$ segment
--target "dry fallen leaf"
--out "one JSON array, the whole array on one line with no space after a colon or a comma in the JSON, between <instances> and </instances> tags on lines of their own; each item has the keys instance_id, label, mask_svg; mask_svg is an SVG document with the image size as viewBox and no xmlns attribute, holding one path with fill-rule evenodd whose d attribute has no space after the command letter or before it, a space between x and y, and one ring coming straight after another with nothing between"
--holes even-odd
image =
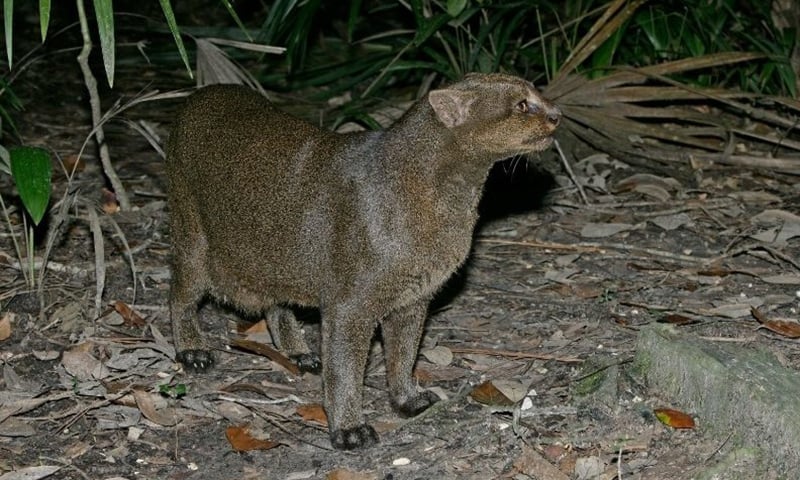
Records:
<instances>
[{"instance_id":1,"label":"dry fallen leaf","mask_svg":"<svg viewBox=\"0 0 800 480\"><path fill-rule=\"evenodd\" d=\"M274 362L280 365L289 371L292 375L300 375L299 367L293 363L290 359L277 350L261 342L238 338L233 338L230 345L265 356Z\"/></svg>"},{"instance_id":2,"label":"dry fallen leaf","mask_svg":"<svg viewBox=\"0 0 800 480\"><path fill-rule=\"evenodd\" d=\"M123 319L126 326L133 327L143 327L146 325L146 321L127 304L121 301L113 301L110 305Z\"/></svg>"},{"instance_id":3,"label":"dry fallen leaf","mask_svg":"<svg viewBox=\"0 0 800 480\"><path fill-rule=\"evenodd\" d=\"M11 321L14 315L12 312L5 312L0 320L0 341L4 341L10 337L12 332L11 325Z\"/></svg>"},{"instance_id":4,"label":"dry fallen leaf","mask_svg":"<svg viewBox=\"0 0 800 480\"><path fill-rule=\"evenodd\" d=\"M424 356L427 360L436 365L445 366L449 365L453 359L453 354L450 349L441 345L431 348L424 348L420 350L420 354Z\"/></svg>"},{"instance_id":5,"label":"dry fallen leaf","mask_svg":"<svg viewBox=\"0 0 800 480\"><path fill-rule=\"evenodd\" d=\"M70 154L63 157L62 164L65 170L70 173L75 172L80 172L84 171L85 167L85 161L80 157L76 154Z\"/></svg>"},{"instance_id":6,"label":"dry fallen leaf","mask_svg":"<svg viewBox=\"0 0 800 480\"><path fill-rule=\"evenodd\" d=\"M765 328L773 332L788 338L800 338L800 323L795 321L785 320L770 319L756 307L751 307L751 313L756 320L762 325L758 328Z\"/></svg>"},{"instance_id":7,"label":"dry fallen leaf","mask_svg":"<svg viewBox=\"0 0 800 480\"><path fill-rule=\"evenodd\" d=\"M377 475L371 473L357 472L341 468L328 472L325 478L327 480L374 480L378 478Z\"/></svg>"},{"instance_id":8,"label":"dry fallen leaf","mask_svg":"<svg viewBox=\"0 0 800 480\"><path fill-rule=\"evenodd\" d=\"M154 395L148 392L137 390L133 390L133 396L139 409L145 418L159 425L166 426L174 426L178 421L177 416L172 409L158 409L154 401Z\"/></svg>"},{"instance_id":9,"label":"dry fallen leaf","mask_svg":"<svg viewBox=\"0 0 800 480\"><path fill-rule=\"evenodd\" d=\"M522 382L514 380L507 380L499 379L492 382L495 388L509 400L514 403L521 401L524 399L528 391L528 385L522 383Z\"/></svg>"},{"instance_id":10,"label":"dry fallen leaf","mask_svg":"<svg viewBox=\"0 0 800 480\"><path fill-rule=\"evenodd\" d=\"M34 466L30 467L26 467L4 474L0 478L11 480L36 480L43 479L51 475L61 469L61 466Z\"/></svg>"},{"instance_id":11,"label":"dry fallen leaf","mask_svg":"<svg viewBox=\"0 0 800 480\"><path fill-rule=\"evenodd\" d=\"M490 381L486 381L473 389L469 395L476 401L483 404L493 406L510 406L515 403L505 395Z\"/></svg>"},{"instance_id":12,"label":"dry fallen leaf","mask_svg":"<svg viewBox=\"0 0 800 480\"><path fill-rule=\"evenodd\" d=\"M120 208L116 196L114 192L106 188L102 188L101 191L102 205L102 209L106 214L111 215L119 212Z\"/></svg>"},{"instance_id":13,"label":"dry fallen leaf","mask_svg":"<svg viewBox=\"0 0 800 480\"><path fill-rule=\"evenodd\" d=\"M273 441L254 438L249 432L249 428L246 426L231 426L226 429L226 437L234 450L239 452L243 452L257 450L269 450L281 444Z\"/></svg>"},{"instance_id":14,"label":"dry fallen leaf","mask_svg":"<svg viewBox=\"0 0 800 480\"><path fill-rule=\"evenodd\" d=\"M306 404L304 405L300 405L296 408L296 412L307 422L314 422L327 427L327 417L321 404Z\"/></svg>"},{"instance_id":15,"label":"dry fallen leaf","mask_svg":"<svg viewBox=\"0 0 800 480\"><path fill-rule=\"evenodd\" d=\"M690 325L699 323L699 320L694 319L678 314L669 314L658 320L658 323L665 323L679 326Z\"/></svg>"},{"instance_id":16,"label":"dry fallen leaf","mask_svg":"<svg viewBox=\"0 0 800 480\"><path fill-rule=\"evenodd\" d=\"M677 410L665 408L654 409L655 416L664 424L673 428L680 429L689 429L695 427L695 422L691 416L683 412Z\"/></svg>"},{"instance_id":17,"label":"dry fallen leaf","mask_svg":"<svg viewBox=\"0 0 800 480\"><path fill-rule=\"evenodd\" d=\"M248 335L263 333L268 331L266 320L262 319L255 323L246 327L241 324L237 324L237 331L242 334L247 336Z\"/></svg>"},{"instance_id":18,"label":"dry fallen leaf","mask_svg":"<svg viewBox=\"0 0 800 480\"><path fill-rule=\"evenodd\" d=\"M623 223L585 223L581 230L580 235L585 238L600 238L609 237L622 232L628 231L634 228L634 225Z\"/></svg>"}]
</instances>

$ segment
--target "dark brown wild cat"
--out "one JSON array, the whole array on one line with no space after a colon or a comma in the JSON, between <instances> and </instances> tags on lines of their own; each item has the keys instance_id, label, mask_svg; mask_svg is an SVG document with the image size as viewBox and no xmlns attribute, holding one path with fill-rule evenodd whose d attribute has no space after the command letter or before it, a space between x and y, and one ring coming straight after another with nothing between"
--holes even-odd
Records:
<instances>
[{"instance_id":1,"label":"dark brown wild cat","mask_svg":"<svg viewBox=\"0 0 800 480\"><path fill-rule=\"evenodd\" d=\"M167 163L173 256L170 312L179 360L188 368L206 369L215 361L200 333L196 315L201 298L208 296L252 314L266 314L276 345L313 368L313 360L289 305L319 307L322 320L321 355L325 405L333 447L347 449L369 446L377 441L376 432L362 417L363 378L371 339L379 323L382 331L388 385L393 404L401 413L416 415L438 400L432 392L419 393L411 376L430 298L467 258L477 217L476 208L490 167L496 160L546 149L560 120L560 110L542 97L527 80L503 74L470 74L462 81L427 94L390 128L376 132L335 134L279 111L259 94L240 86L209 86L191 96L178 117L169 140Z\"/></svg>"}]
</instances>

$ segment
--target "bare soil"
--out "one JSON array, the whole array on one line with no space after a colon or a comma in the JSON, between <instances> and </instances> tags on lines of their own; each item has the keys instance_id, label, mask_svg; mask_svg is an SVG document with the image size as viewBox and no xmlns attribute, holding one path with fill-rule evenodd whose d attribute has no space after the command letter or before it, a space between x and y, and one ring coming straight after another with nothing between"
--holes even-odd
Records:
<instances>
[{"instance_id":1,"label":"bare soil","mask_svg":"<svg viewBox=\"0 0 800 480\"><path fill-rule=\"evenodd\" d=\"M800 344L762 327L751 314L752 305L772 319L798 320L800 307L800 178L741 169L692 170L689 163L674 166L674 177L656 176L593 152L578 154L565 145L575 176L569 179L553 151L525 163L507 163L493 175L471 258L433 304L416 372L421 388L434 388L444 400L418 418L401 419L389 407L378 335L366 378L366 418L380 431L381 445L361 452L332 451L320 413L321 381L315 374L296 375L275 360L229 345L241 335L270 346L260 322L209 303L202 310L208 333L219 350L219 367L206 374L186 374L174 360L167 309L169 245L163 161L147 142L124 123L114 121L107 126L111 154L136 207L134 211L100 216L105 285L99 311L96 307L97 263L89 209L107 205L94 147L85 151L85 166L75 179L78 200L52 251L41 295L25 288L6 225L0 238L0 321L7 322L10 336L0 342L0 472L44 466L61 467L48 478L69 479L471 479L700 479L736 446L705 428L701 417L693 429L675 429L659 422L652 410L663 406L682 410L681 398L663 398L629 370L640 326L663 320L692 335L771 350L789 368L800 367ZM63 159L78 152L90 128L84 92L79 79L41 81L41 73L53 70L39 64L16 83L27 110L16 117L25 141L52 149ZM160 79L152 70L127 71L121 69L116 90L104 93L107 108L123 92L131 96L145 85L175 87L175 79ZM178 101L140 105L126 117L149 122L164 139ZM715 478L754 478L748 458ZM309 342L317 344L318 322L314 311L303 311ZM587 386L591 374L614 369L611 382ZM59 201L66 188L65 176L56 169L54 201ZM13 188L5 177L0 184L4 198L14 199ZM756 478L779 477L767 465ZM131 251L137 277L133 279L127 253ZM12 217L15 233L20 230L18 210ZM574 179L583 185L586 201L579 194Z\"/></svg>"}]
</instances>

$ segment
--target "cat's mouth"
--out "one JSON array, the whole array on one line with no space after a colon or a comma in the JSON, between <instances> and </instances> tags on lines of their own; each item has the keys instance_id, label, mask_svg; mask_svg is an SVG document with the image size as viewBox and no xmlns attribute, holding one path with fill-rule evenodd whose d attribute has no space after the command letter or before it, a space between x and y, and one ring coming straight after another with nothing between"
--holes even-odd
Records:
<instances>
[{"instance_id":1,"label":"cat's mouth","mask_svg":"<svg viewBox=\"0 0 800 480\"><path fill-rule=\"evenodd\" d=\"M533 151L539 151L543 150L547 148L552 144L554 139L553 136L546 136L544 137L533 137L527 140L523 144L524 146L531 149Z\"/></svg>"}]
</instances>

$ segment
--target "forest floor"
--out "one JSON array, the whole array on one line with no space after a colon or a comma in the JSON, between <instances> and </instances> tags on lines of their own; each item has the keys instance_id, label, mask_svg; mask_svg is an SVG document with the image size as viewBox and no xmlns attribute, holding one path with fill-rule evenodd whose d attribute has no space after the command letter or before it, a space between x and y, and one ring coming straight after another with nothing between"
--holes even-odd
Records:
<instances>
[{"instance_id":1,"label":"forest floor","mask_svg":"<svg viewBox=\"0 0 800 480\"><path fill-rule=\"evenodd\" d=\"M585 186L586 202L549 151L550 189L536 165L540 160L505 165L494 172L470 259L433 304L415 374L422 388L433 388L444 400L418 418L402 419L390 409L378 336L365 380L365 415L380 433L380 445L361 452L331 450L321 408L320 376L294 373L282 363L231 345L239 337L270 345L262 322L210 304L203 309L203 322L218 352L219 366L206 374L187 374L174 360L167 305L170 242L163 159L125 123L111 122L107 140L115 164L133 199L134 211L99 215L105 284L99 312L96 307L96 246L89 209L108 207L93 147L87 149L75 180L79 197L50 255L42 295L26 291L6 225L0 237L0 364L0 474L28 467L32 478L85 479L491 479L687 479L700 477L733 447L696 417L696 428L676 429L661 423L653 412L662 406L684 411L681 399L664 396L628 370L642 326L667 321L689 336L768 350L789 368L800 369L800 343L760 327L749 307L756 307L771 318L800 318L800 180L796 177L728 168L691 171L689 165L676 165L673 178L644 171L598 153L572 158L574 177ZM76 74L40 81L52 68L39 63L16 82L27 109L16 117L25 141L50 148L67 161L80 150L90 125L83 87ZM139 105L129 116L149 123L165 139L178 101ZM601 402L578 387L587 376L610 365L622 368L611 395ZM159 78L155 73L122 71L115 91L102 93L109 102ZM313 311L301 312L310 344L318 345L319 324ZM56 168L54 202L61 199L67 181ZM0 184L4 198L15 198L7 177ZM132 252L137 278L132 277L127 251ZM780 477L768 469L763 478Z\"/></svg>"}]
</instances>

